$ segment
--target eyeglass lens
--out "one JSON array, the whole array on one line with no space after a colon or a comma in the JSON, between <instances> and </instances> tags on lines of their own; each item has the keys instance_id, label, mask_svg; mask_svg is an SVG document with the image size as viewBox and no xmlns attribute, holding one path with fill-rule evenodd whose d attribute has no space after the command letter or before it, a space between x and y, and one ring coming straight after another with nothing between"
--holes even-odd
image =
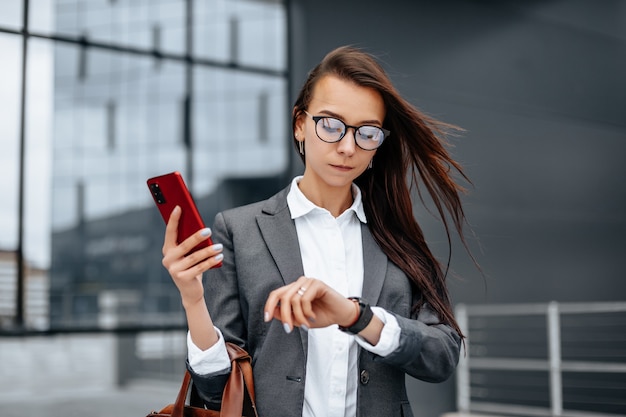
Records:
<instances>
[{"instance_id":1,"label":"eyeglass lens","mask_svg":"<svg viewBox=\"0 0 626 417\"><path fill-rule=\"evenodd\" d=\"M340 140L345 136L347 127L341 120L329 117L321 117L316 124L316 132L321 139L327 142L336 142ZM370 150L378 148L386 136L380 127L366 125L355 128L355 138L358 145L359 146L364 149Z\"/></svg>"}]
</instances>

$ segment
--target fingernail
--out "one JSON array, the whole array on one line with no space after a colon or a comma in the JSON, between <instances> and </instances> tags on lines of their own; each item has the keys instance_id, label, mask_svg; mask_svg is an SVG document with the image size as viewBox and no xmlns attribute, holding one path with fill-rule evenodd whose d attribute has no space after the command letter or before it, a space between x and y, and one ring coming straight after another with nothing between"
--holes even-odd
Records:
<instances>
[{"instance_id":1,"label":"fingernail","mask_svg":"<svg viewBox=\"0 0 626 417\"><path fill-rule=\"evenodd\" d=\"M315 318L311 317L308 318L308 319L310 322L315 323Z\"/></svg>"},{"instance_id":2,"label":"fingernail","mask_svg":"<svg viewBox=\"0 0 626 417\"><path fill-rule=\"evenodd\" d=\"M309 327L305 325L301 325L300 328L307 332L309 331Z\"/></svg>"},{"instance_id":3,"label":"fingernail","mask_svg":"<svg viewBox=\"0 0 626 417\"><path fill-rule=\"evenodd\" d=\"M292 330L288 323L283 323L283 326L284 330L287 334L291 333Z\"/></svg>"},{"instance_id":4,"label":"fingernail","mask_svg":"<svg viewBox=\"0 0 626 417\"><path fill-rule=\"evenodd\" d=\"M264 312L264 321L266 322L270 321L271 317L269 312L265 311L267 312Z\"/></svg>"},{"instance_id":5,"label":"fingernail","mask_svg":"<svg viewBox=\"0 0 626 417\"><path fill-rule=\"evenodd\" d=\"M211 234L211 229L209 228L205 228L201 230L200 234L205 237L212 235Z\"/></svg>"},{"instance_id":6,"label":"fingernail","mask_svg":"<svg viewBox=\"0 0 626 417\"><path fill-rule=\"evenodd\" d=\"M215 251L221 251L223 248L223 244L215 244L211 246L211 249Z\"/></svg>"},{"instance_id":7,"label":"fingernail","mask_svg":"<svg viewBox=\"0 0 626 417\"><path fill-rule=\"evenodd\" d=\"M214 258L215 260L220 261L224 258L224 255L221 253L217 255Z\"/></svg>"}]
</instances>

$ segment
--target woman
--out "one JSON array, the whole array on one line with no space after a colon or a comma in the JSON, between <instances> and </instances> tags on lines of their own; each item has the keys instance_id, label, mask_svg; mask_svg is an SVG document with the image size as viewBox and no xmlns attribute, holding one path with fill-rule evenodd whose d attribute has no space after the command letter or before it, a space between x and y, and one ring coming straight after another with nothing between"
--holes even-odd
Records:
<instances>
[{"instance_id":1,"label":"woman","mask_svg":"<svg viewBox=\"0 0 626 417\"><path fill-rule=\"evenodd\" d=\"M205 402L218 404L231 366L223 343L228 340L245 348L252 356L259 416L413 416L405 388L405 373L424 381L439 382L450 377L458 361L462 334L454 318L445 283L445 273L425 243L423 233L413 216L407 176L410 171L414 182L421 180L444 220L450 215L461 237L464 216L459 197L461 189L451 178L452 169L462 173L458 164L451 159L440 137L449 126L424 116L400 96L379 64L368 54L348 46L331 51L309 75L293 108L293 140L305 166L304 175L294 178L291 185L268 200L217 214L213 228L213 247L184 256L212 232L205 228L178 245L175 238L181 209L174 209L166 230L163 262L180 291L188 322L188 366ZM201 279L207 271L205 287ZM211 269L222 261L223 267Z\"/></svg>"}]
</instances>

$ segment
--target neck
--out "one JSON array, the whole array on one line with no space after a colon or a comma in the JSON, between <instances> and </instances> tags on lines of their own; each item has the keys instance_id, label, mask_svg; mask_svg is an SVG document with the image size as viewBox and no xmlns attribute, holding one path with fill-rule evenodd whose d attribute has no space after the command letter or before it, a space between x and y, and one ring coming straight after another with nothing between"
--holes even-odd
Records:
<instances>
[{"instance_id":1,"label":"neck","mask_svg":"<svg viewBox=\"0 0 626 417\"><path fill-rule=\"evenodd\" d=\"M309 200L319 207L326 209L335 217L339 216L352 205L353 199L351 185L344 187L327 187L323 189L317 188L312 186L302 178L298 185L301 191Z\"/></svg>"}]
</instances>

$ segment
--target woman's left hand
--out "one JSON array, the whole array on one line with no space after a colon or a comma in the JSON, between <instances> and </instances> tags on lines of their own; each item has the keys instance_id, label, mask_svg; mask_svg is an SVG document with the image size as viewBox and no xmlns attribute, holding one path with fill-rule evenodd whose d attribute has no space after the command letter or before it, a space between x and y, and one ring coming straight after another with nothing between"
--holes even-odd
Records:
<instances>
[{"instance_id":1,"label":"woman's left hand","mask_svg":"<svg viewBox=\"0 0 626 417\"><path fill-rule=\"evenodd\" d=\"M345 297L318 279L308 278L303 276L294 282L272 291L269 295L265 305L265 322L269 321L273 318L282 321L285 331L292 332L294 325L305 329L326 327L333 324L337 324L341 326L347 326L354 322L358 316L359 310L353 301Z\"/></svg>"}]
</instances>

